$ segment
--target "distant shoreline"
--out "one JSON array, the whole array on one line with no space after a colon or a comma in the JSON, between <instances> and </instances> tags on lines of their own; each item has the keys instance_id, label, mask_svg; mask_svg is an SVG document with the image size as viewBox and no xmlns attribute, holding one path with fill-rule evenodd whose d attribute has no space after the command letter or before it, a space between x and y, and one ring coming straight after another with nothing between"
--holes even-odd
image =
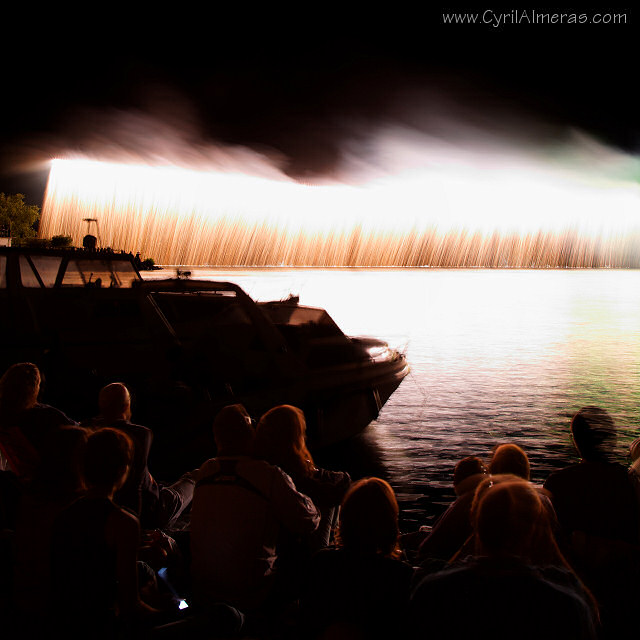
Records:
<instances>
[{"instance_id":1,"label":"distant shoreline","mask_svg":"<svg viewBox=\"0 0 640 640\"><path fill-rule=\"evenodd\" d=\"M608 271L637 271L638 267L611 266L607 267L563 267L559 266L539 267L499 267L479 266L475 267L463 266L394 266L348 266L344 265L330 266L323 266L305 265L301 266L289 265L270 265L266 266L238 265L200 265L178 264L155 265L161 269L204 269L238 271L249 270L347 270L351 271L355 270L378 271L435 270L496 271L591 271L597 270Z\"/></svg>"}]
</instances>

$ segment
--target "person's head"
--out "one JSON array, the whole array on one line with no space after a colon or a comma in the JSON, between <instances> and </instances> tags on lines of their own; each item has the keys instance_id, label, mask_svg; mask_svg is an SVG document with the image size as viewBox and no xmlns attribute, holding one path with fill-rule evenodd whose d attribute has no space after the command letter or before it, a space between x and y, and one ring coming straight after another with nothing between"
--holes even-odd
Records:
<instances>
[{"instance_id":1,"label":"person's head","mask_svg":"<svg viewBox=\"0 0 640 640\"><path fill-rule=\"evenodd\" d=\"M454 492L459 496L475 488L480 481L488 474L487 469L481 459L475 456L468 456L459 461L456 465L454 471L453 478Z\"/></svg>"},{"instance_id":2,"label":"person's head","mask_svg":"<svg viewBox=\"0 0 640 640\"><path fill-rule=\"evenodd\" d=\"M131 416L131 400L129 391L125 385L119 382L115 382L107 385L100 391L98 400L100 413L106 421L125 420L129 420Z\"/></svg>"},{"instance_id":3,"label":"person's head","mask_svg":"<svg viewBox=\"0 0 640 640\"><path fill-rule=\"evenodd\" d=\"M494 451L493 455L489 464L489 471L492 475L507 474L514 475L525 480L530 480L530 464L527 455L523 449L514 444L504 444L498 446Z\"/></svg>"},{"instance_id":4,"label":"person's head","mask_svg":"<svg viewBox=\"0 0 640 640\"><path fill-rule=\"evenodd\" d=\"M387 482L379 478L373 477L359 480L353 484L343 499L340 511L338 529L336 536L339 545L344 548L365 554L377 554L387 557L397 557L399 553L398 543L399 533L398 523L399 507L393 490Z\"/></svg>"},{"instance_id":5,"label":"person's head","mask_svg":"<svg viewBox=\"0 0 640 640\"><path fill-rule=\"evenodd\" d=\"M83 477L88 488L101 490L108 493L118 489L123 485L127 477L133 456L134 448L133 442L129 436L120 430L112 428L101 428L89 435L86 443L83 463Z\"/></svg>"},{"instance_id":6,"label":"person's head","mask_svg":"<svg viewBox=\"0 0 640 640\"><path fill-rule=\"evenodd\" d=\"M603 409L593 406L583 408L575 414L571 423L571 431L575 446L581 458L586 461L605 461L610 459L614 453L617 440L616 426L611 416Z\"/></svg>"},{"instance_id":7,"label":"person's head","mask_svg":"<svg viewBox=\"0 0 640 640\"><path fill-rule=\"evenodd\" d=\"M251 425L251 418L242 404L235 404L224 407L217 415L213 423L213 433L218 455L227 456L250 455L254 438L254 431Z\"/></svg>"},{"instance_id":8,"label":"person's head","mask_svg":"<svg viewBox=\"0 0 640 640\"><path fill-rule=\"evenodd\" d=\"M28 409L34 406L37 402L41 381L40 371L36 365L31 363L17 363L8 368L0 380L0 407L4 413L10 413Z\"/></svg>"},{"instance_id":9,"label":"person's head","mask_svg":"<svg viewBox=\"0 0 640 640\"><path fill-rule=\"evenodd\" d=\"M492 480L479 486L472 510L472 518L476 537L477 551L483 555L494 556L516 556L529 561L536 547L537 541L543 536L552 536L547 513L536 489L532 484L514 476L498 476L498 481Z\"/></svg>"},{"instance_id":10,"label":"person's head","mask_svg":"<svg viewBox=\"0 0 640 640\"><path fill-rule=\"evenodd\" d=\"M290 405L281 405L271 409L260 418L256 431L255 454L271 464L278 466L290 475L308 477L314 472L314 463L306 444L306 424L303 411L298 408Z\"/></svg>"},{"instance_id":11,"label":"person's head","mask_svg":"<svg viewBox=\"0 0 640 640\"><path fill-rule=\"evenodd\" d=\"M515 557L532 566L545 567L551 566L561 568L572 574L577 583L582 583L558 547L552 525L552 517L539 492L532 483L512 475L497 475L486 478L477 488L471 511L471 520L473 525L476 547L475 554L498 558ZM598 605L589 590L582 585L584 593L595 615L598 616Z\"/></svg>"}]
</instances>

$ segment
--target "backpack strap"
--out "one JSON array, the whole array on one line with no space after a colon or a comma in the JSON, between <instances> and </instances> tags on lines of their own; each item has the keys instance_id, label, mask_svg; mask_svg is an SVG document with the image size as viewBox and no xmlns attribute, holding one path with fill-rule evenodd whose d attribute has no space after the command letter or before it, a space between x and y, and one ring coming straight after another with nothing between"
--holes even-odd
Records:
<instances>
[{"instance_id":1,"label":"backpack strap","mask_svg":"<svg viewBox=\"0 0 640 640\"><path fill-rule=\"evenodd\" d=\"M197 482L196 488L204 486L236 486L250 491L265 500L269 500L268 496L259 488L242 476L238 474L236 468L237 460L230 460L224 459L217 461L219 465L219 470Z\"/></svg>"}]
</instances>

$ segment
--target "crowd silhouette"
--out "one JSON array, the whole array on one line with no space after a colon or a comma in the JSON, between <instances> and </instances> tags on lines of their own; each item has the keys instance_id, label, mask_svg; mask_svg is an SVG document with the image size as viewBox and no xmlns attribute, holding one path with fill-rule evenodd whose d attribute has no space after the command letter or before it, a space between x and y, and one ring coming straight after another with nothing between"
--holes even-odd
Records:
<instances>
[{"instance_id":1,"label":"crowd silhouette","mask_svg":"<svg viewBox=\"0 0 640 640\"><path fill-rule=\"evenodd\" d=\"M635 626L635 604L640 601L640 439L631 445L629 467L615 461L616 424L601 407L584 407L573 417L570 427L579 462L551 474L542 485L533 484L528 454L514 442L497 443L488 461L471 452L451 470L455 499L432 526L400 534L398 501L390 484L378 477L351 478L347 472L318 468L306 446L304 412L290 405L275 406L254 422L241 404L226 406L211 424L217 453L173 482L158 482L149 470L154 428L133 423L130 390L118 381L104 387L96 400L99 411L95 417L77 424L61 410L39 402L40 372L32 363L17 363L0 378L0 618L5 637L58 636L72 638L269 638L300 639L455 638L619 638Z\"/></svg>"}]
</instances>

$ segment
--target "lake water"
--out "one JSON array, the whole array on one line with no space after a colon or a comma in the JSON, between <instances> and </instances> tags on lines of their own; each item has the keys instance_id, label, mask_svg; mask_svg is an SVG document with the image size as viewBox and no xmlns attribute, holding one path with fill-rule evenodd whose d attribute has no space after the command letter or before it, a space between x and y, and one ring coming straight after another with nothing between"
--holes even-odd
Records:
<instances>
[{"instance_id":1,"label":"lake water","mask_svg":"<svg viewBox=\"0 0 640 640\"><path fill-rule=\"evenodd\" d=\"M405 351L412 371L382 410L380 417L356 440L318 455L317 463L331 467L346 467L355 475L381 475L390 482L398 494L404 531L430 522L453 497L451 478L455 463L466 455L488 456L495 444L512 441L523 447L531 459L533 481L542 482L550 471L576 460L568 433L570 418L581 406L598 405L608 410L619 424L619 459L625 462L627 445L640 434L640 270L449 270L445 269L325 270L306 269L228 270L192 268L193 277L230 280L242 286L256 300L280 299L291 293L299 295L301 304L324 307L347 335L374 335ZM166 277L169 268L150 275Z\"/></svg>"}]
</instances>

